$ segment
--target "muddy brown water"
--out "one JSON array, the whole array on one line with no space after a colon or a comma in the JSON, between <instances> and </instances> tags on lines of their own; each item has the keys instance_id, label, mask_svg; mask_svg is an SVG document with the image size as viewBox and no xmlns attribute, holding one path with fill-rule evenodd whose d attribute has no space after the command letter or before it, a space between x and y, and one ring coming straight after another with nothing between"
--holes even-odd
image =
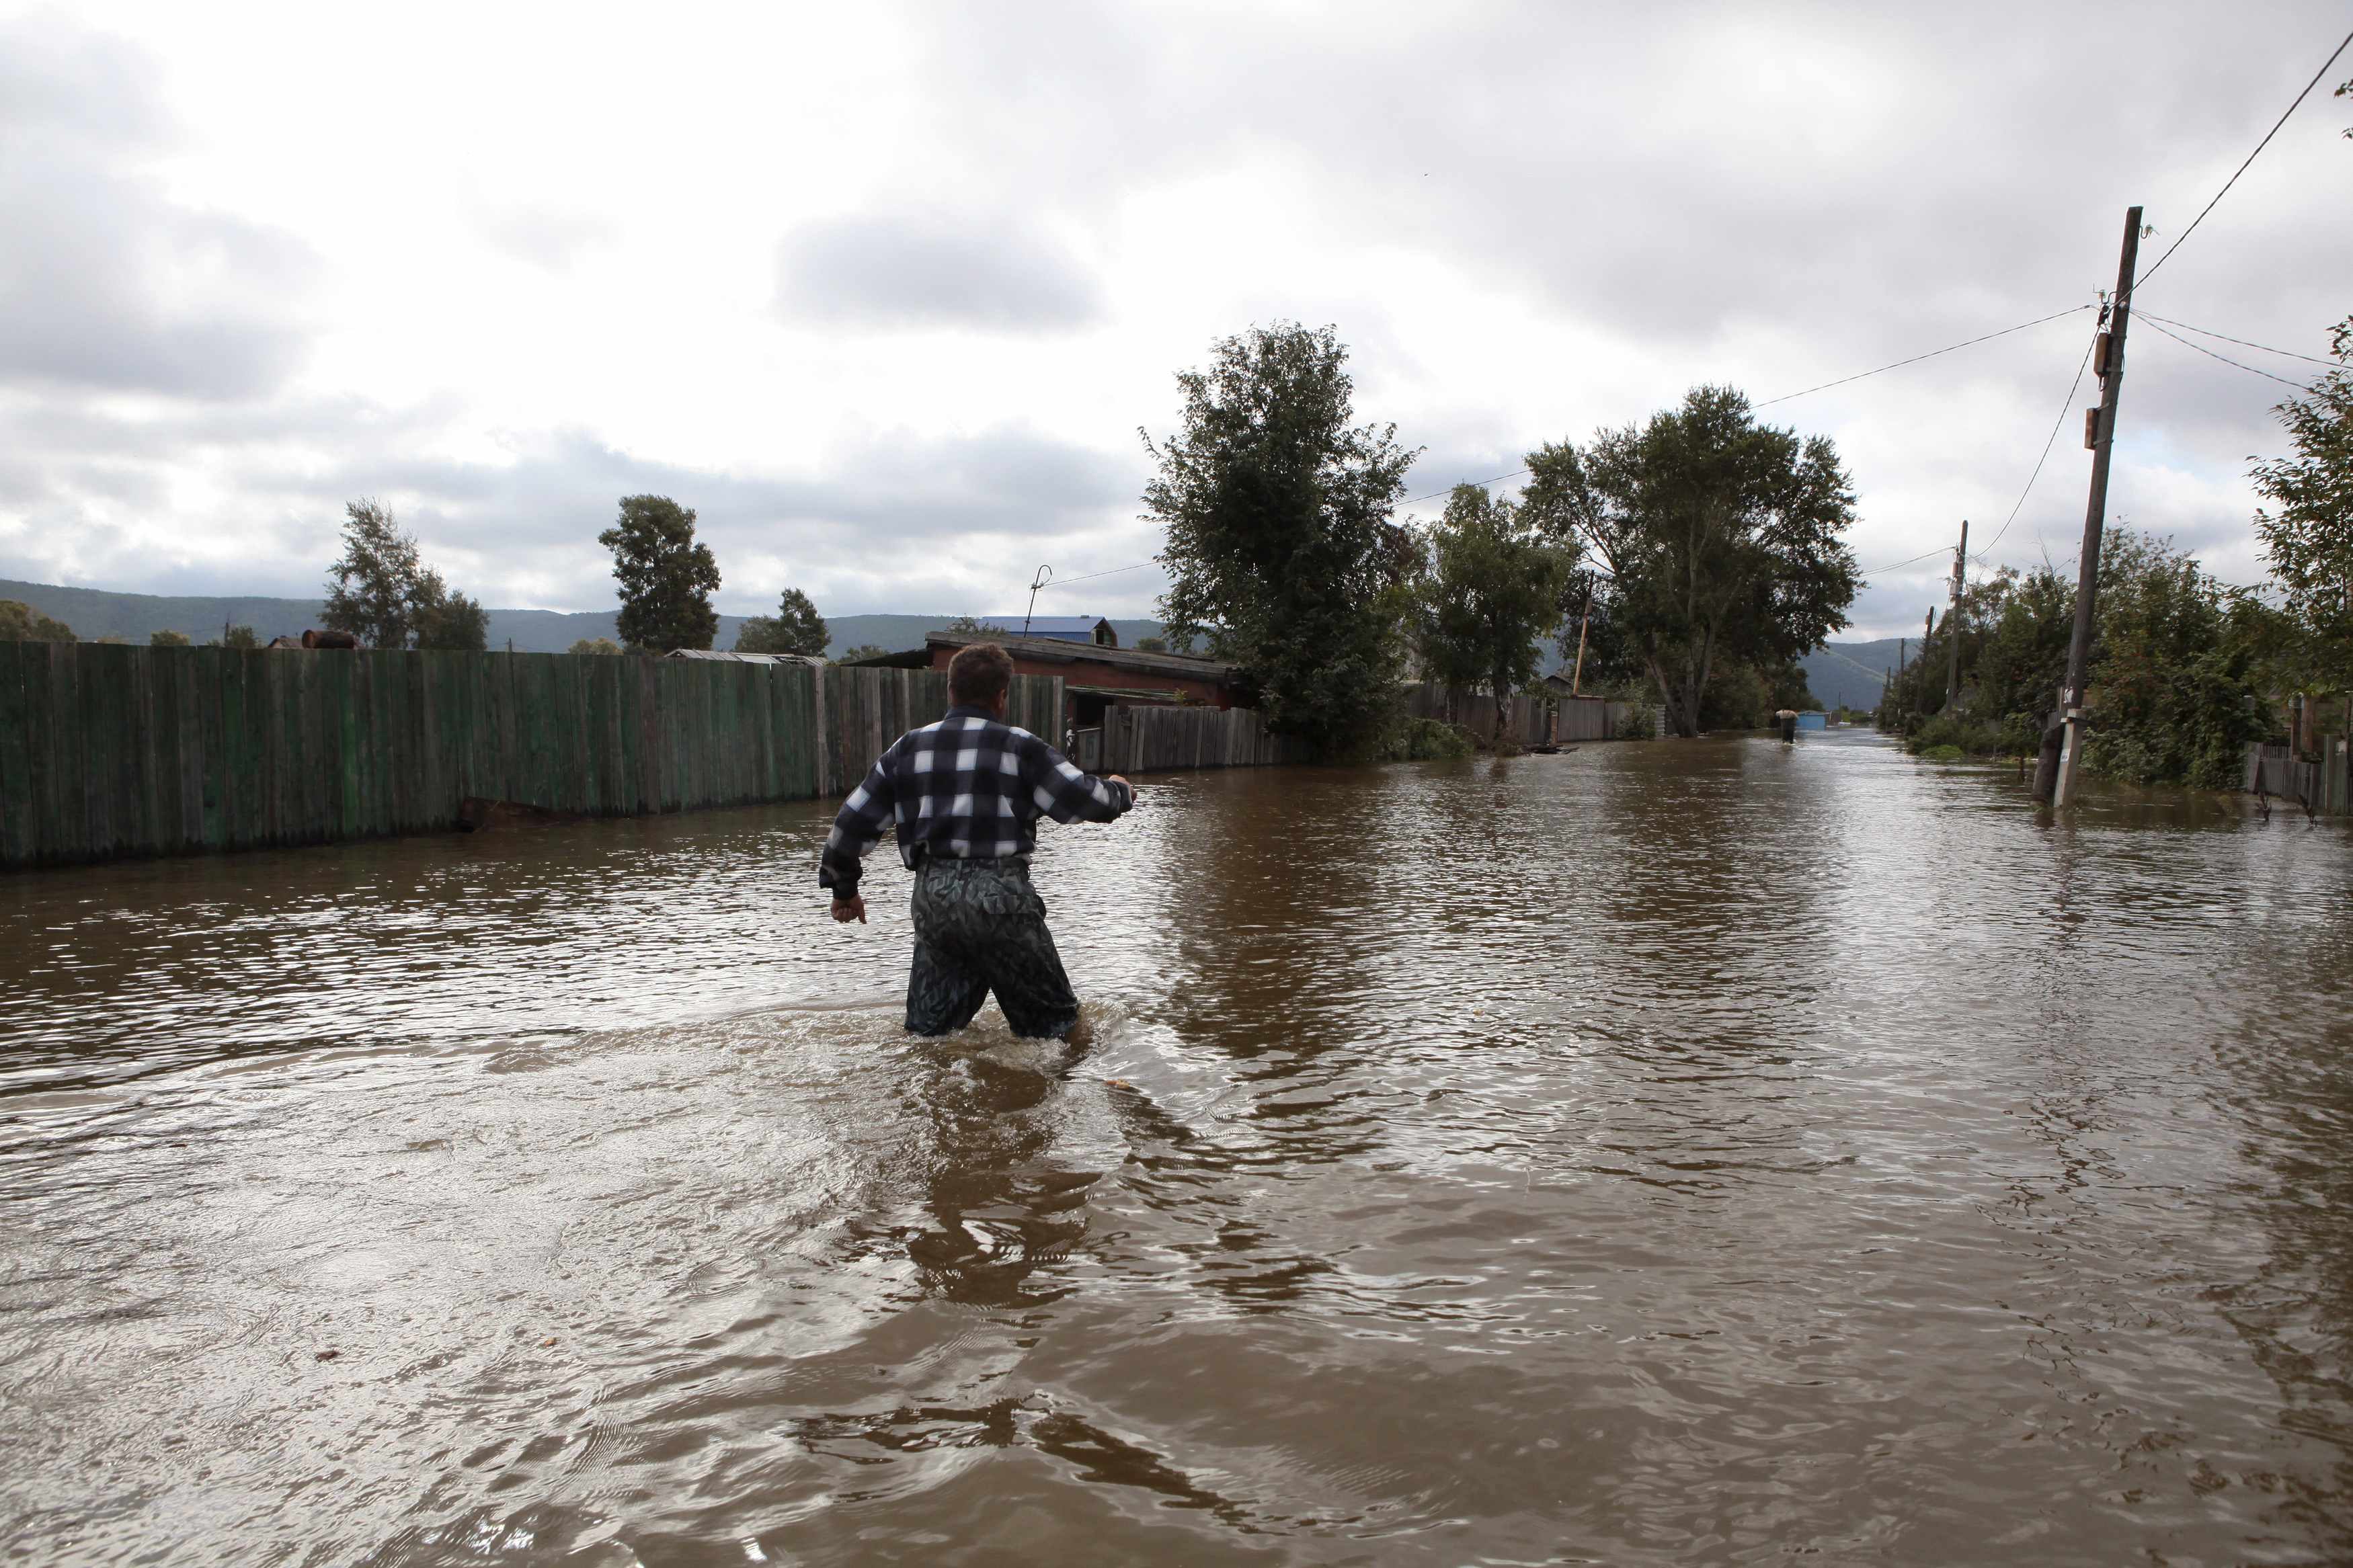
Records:
<instances>
[{"instance_id":1,"label":"muddy brown water","mask_svg":"<svg viewBox=\"0 0 2353 1568\"><path fill-rule=\"evenodd\" d=\"M1037 872L1099 1036L1083 1055L1008 1040L996 1016L941 1044L899 1034L905 877L881 865L871 927L832 927L811 888L818 805L6 877L0 891L0 1555L28 1563L2229 1563L2353 1562L2353 839L2226 799L2100 791L2069 825L2041 823L2005 774L1912 763L1867 736L1838 736L1589 747L1556 759L1163 776L1123 825L1050 832Z\"/></svg>"}]
</instances>

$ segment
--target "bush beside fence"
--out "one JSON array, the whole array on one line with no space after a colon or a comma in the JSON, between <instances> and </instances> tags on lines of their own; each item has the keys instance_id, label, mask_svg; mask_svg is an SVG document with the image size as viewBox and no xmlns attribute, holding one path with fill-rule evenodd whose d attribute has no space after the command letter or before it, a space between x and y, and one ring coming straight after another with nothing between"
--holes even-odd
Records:
<instances>
[{"instance_id":1,"label":"bush beside fence","mask_svg":"<svg viewBox=\"0 0 2353 1568\"><path fill-rule=\"evenodd\" d=\"M289 651L0 642L0 865L17 866L322 842L454 826L461 800L476 796L584 816L638 815L815 796L849 789L898 733L945 712L944 674L550 654ZM1017 678L1013 720L1050 736L1059 730L1060 680Z\"/></svg>"}]
</instances>

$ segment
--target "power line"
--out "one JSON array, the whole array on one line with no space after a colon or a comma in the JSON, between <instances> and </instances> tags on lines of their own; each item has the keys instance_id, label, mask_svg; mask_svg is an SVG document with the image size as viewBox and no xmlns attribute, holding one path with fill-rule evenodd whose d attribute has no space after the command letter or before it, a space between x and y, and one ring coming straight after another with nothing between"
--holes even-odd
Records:
<instances>
[{"instance_id":1,"label":"power line","mask_svg":"<svg viewBox=\"0 0 2353 1568\"><path fill-rule=\"evenodd\" d=\"M2097 341L2097 330L2087 345L2042 453L2017 502L2002 526L1974 558L1982 564L2019 514L2045 465L2060 431L2073 403L2075 394Z\"/></svg>"},{"instance_id":2,"label":"power line","mask_svg":"<svg viewBox=\"0 0 2353 1568\"><path fill-rule=\"evenodd\" d=\"M2313 387L2242 363L2181 337L2145 315L2142 320L2149 321L2152 328L2176 342L2232 366L2310 394L2316 390Z\"/></svg>"},{"instance_id":3,"label":"power line","mask_svg":"<svg viewBox=\"0 0 2353 1568\"><path fill-rule=\"evenodd\" d=\"M1459 484L1471 484L1482 487L1530 473L1531 469L1525 468L1509 473L1477 481L1460 481ZM1397 503L1400 507L1412 506L1430 500L1450 495L1457 486L1451 486L1444 489Z\"/></svg>"},{"instance_id":4,"label":"power line","mask_svg":"<svg viewBox=\"0 0 2353 1568\"><path fill-rule=\"evenodd\" d=\"M2133 289L2137 294L2193 232L2260 153L2309 93L2323 79L2348 46L2353 46L2353 33L2348 33L2239 167L2181 234L2146 272L2142 272Z\"/></svg>"},{"instance_id":5,"label":"power line","mask_svg":"<svg viewBox=\"0 0 2353 1568\"><path fill-rule=\"evenodd\" d=\"M1751 405L1751 408L1760 408L1862 379L2047 322L2094 307L2080 305L1896 362L1870 370ZM1526 475L1533 470L1524 468L1491 479L1460 482L1483 486ZM1452 487L1399 502L1399 506L1410 506L1451 494Z\"/></svg>"},{"instance_id":6,"label":"power line","mask_svg":"<svg viewBox=\"0 0 2353 1568\"><path fill-rule=\"evenodd\" d=\"M2047 322L2092 307L2088 305L2078 305L2025 322L1949 345L1871 370L1754 404L1752 407L1760 408L1862 379Z\"/></svg>"},{"instance_id":7,"label":"power line","mask_svg":"<svg viewBox=\"0 0 2353 1568\"><path fill-rule=\"evenodd\" d=\"M1155 560L1073 577L1051 579L1041 584L1040 588L1050 588L1092 580L1095 578L1134 571L1159 564Z\"/></svg>"},{"instance_id":8,"label":"power line","mask_svg":"<svg viewBox=\"0 0 2353 1568\"><path fill-rule=\"evenodd\" d=\"M2280 350L2155 315L2136 307L2134 313L2137 318L2162 322L2205 336L2323 366L2333 371L2348 368L2342 362L2319 358L2289 351Z\"/></svg>"},{"instance_id":9,"label":"power line","mask_svg":"<svg viewBox=\"0 0 2353 1568\"><path fill-rule=\"evenodd\" d=\"M1939 546L1920 555L1879 567L1868 569L1861 574L1863 577L1869 577L1904 566L1943 554L1943 548Z\"/></svg>"}]
</instances>

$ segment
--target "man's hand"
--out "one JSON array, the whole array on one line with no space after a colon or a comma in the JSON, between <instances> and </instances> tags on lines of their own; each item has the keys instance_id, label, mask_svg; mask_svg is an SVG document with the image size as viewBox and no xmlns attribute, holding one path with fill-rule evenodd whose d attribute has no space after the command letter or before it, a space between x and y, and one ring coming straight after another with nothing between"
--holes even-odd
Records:
<instances>
[{"instance_id":1,"label":"man's hand","mask_svg":"<svg viewBox=\"0 0 2353 1568\"><path fill-rule=\"evenodd\" d=\"M1140 790L1123 775L1107 775L1108 782L1117 783L1126 786L1130 793L1132 802L1140 796Z\"/></svg>"},{"instance_id":2,"label":"man's hand","mask_svg":"<svg viewBox=\"0 0 2353 1568\"><path fill-rule=\"evenodd\" d=\"M866 910L862 897L854 894L847 897L837 896L831 904L831 916L837 922L846 923L854 920L860 923L866 923Z\"/></svg>"}]
</instances>

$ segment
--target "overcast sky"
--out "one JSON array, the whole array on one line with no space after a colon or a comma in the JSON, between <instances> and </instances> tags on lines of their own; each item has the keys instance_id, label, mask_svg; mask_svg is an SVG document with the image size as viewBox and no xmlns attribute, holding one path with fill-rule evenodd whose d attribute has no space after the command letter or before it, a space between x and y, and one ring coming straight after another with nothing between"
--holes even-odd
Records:
<instances>
[{"instance_id":1,"label":"overcast sky","mask_svg":"<svg viewBox=\"0 0 2353 1568\"><path fill-rule=\"evenodd\" d=\"M609 562L595 542L622 494L657 490L698 509L732 614L761 611L796 584L828 612L1018 612L1039 563L1071 579L1151 560L1138 426L1171 426L1176 370L1252 322L1333 323L1354 352L1358 411L1425 449L1410 494L1515 469L1531 446L1639 420L1707 380L1766 399L2079 303L2112 285L2126 205L2147 205L2145 266L2190 221L2346 31L2343 4L1820 7L1197 4L662 7L0 4L0 576L148 592L316 594L348 498L387 502L453 584L495 606L609 607ZM1965 515L1979 548L2011 513L2088 339L2082 314L1764 411L1836 442L1858 485L1866 568L1948 544ZM2313 355L2353 305L2353 102L2329 97L2342 63L2140 298L2160 316ZM2289 390L2141 329L2134 331L2110 513L2189 543L2224 577L2255 580L2246 461L2281 447L2270 407ZM1996 563L2072 559L2084 512L2085 379L2040 482L1990 553ZM1873 576L1848 637L1915 628L1947 567L1936 559ZM1041 595L1039 612L1150 615L1162 577L1150 567ZM2292 378L2318 367L2211 343Z\"/></svg>"}]
</instances>

